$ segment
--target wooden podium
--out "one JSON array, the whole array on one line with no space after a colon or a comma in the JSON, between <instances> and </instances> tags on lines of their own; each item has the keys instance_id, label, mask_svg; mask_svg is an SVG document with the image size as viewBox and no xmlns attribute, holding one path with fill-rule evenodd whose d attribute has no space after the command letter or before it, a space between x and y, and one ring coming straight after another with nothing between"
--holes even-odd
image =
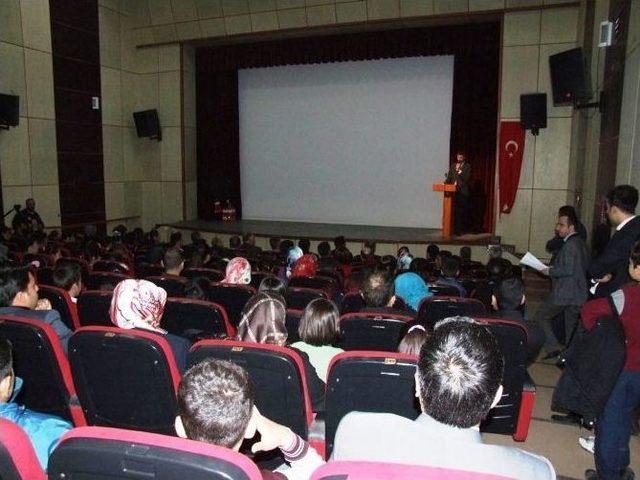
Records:
<instances>
[{"instance_id":1,"label":"wooden podium","mask_svg":"<svg viewBox=\"0 0 640 480\"><path fill-rule=\"evenodd\" d=\"M433 191L442 192L444 193L442 224L443 237L448 238L452 236L452 223L453 219L452 215L453 209L453 201L457 188L455 184L437 183L432 186Z\"/></svg>"}]
</instances>

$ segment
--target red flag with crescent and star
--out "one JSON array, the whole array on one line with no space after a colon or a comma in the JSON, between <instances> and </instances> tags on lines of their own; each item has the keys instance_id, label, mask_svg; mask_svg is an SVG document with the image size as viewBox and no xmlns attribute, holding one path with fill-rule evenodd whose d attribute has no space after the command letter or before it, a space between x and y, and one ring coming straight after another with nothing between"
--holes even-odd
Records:
<instances>
[{"instance_id":1,"label":"red flag with crescent and star","mask_svg":"<svg viewBox=\"0 0 640 480\"><path fill-rule=\"evenodd\" d=\"M499 160L499 191L500 213L510 213L514 203L518 187L522 164L524 149L525 137L525 133L519 121L502 121L500 127Z\"/></svg>"}]
</instances>

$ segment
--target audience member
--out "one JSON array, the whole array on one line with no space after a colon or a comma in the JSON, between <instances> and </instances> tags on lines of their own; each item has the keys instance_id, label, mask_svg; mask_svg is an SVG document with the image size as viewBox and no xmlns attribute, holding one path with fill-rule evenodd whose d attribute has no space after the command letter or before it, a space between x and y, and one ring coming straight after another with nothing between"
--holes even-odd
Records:
<instances>
[{"instance_id":1,"label":"audience member","mask_svg":"<svg viewBox=\"0 0 640 480\"><path fill-rule=\"evenodd\" d=\"M441 267L442 276L436 280L436 285L443 286L449 286L454 287L458 290L460 297L467 297L467 291L458 279L461 263L460 257L451 255L442 258Z\"/></svg>"},{"instance_id":2,"label":"audience member","mask_svg":"<svg viewBox=\"0 0 640 480\"><path fill-rule=\"evenodd\" d=\"M469 264L471 261L471 248L468 246L464 246L460 248L459 254L462 264Z\"/></svg>"},{"instance_id":3,"label":"audience member","mask_svg":"<svg viewBox=\"0 0 640 480\"><path fill-rule=\"evenodd\" d=\"M407 272L399 275L395 278L394 283L395 295L399 296L404 302L409 307L415 312L419 311L419 307L422 300L433 295L432 293L421 276L413 272Z\"/></svg>"},{"instance_id":4,"label":"audience member","mask_svg":"<svg viewBox=\"0 0 640 480\"><path fill-rule=\"evenodd\" d=\"M409 270L413 257L410 252L408 246L403 246L398 249L397 255L397 263L396 267L398 271Z\"/></svg>"},{"instance_id":5,"label":"audience member","mask_svg":"<svg viewBox=\"0 0 640 480\"><path fill-rule=\"evenodd\" d=\"M281 240L279 237L270 237L269 240L270 247L272 252L277 252L279 251L279 247Z\"/></svg>"},{"instance_id":6,"label":"audience member","mask_svg":"<svg viewBox=\"0 0 640 480\"><path fill-rule=\"evenodd\" d=\"M205 301L209 301L211 297L210 296L210 284L209 280L205 277L193 277L186 286L184 292L184 297L191 299Z\"/></svg>"},{"instance_id":7,"label":"audience member","mask_svg":"<svg viewBox=\"0 0 640 480\"><path fill-rule=\"evenodd\" d=\"M317 269L317 260L315 255L311 254L305 254L297 260L293 266L291 270L291 277L311 277L315 276Z\"/></svg>"},{"instance_id":8,"label":"audience member","mask_svg":"<svg viewBox=\"0 0 640 480\"><path fill-rule=\"evenodd\" d=\"M301 340L292 344L291 347L306 353L319 378L326 383L329 364L333 357L344 351L340 348L334 347L340 336L340 328L339 323L340 315L336 306L332 301L322 298L318 298L311 301L307 306L304 311L299 324L298 333Z\"/></svg>"},{"instance_id":9,"label":"audience member","mask_svg":"<svg viewBox=\"0 0 640 480\"><path fill-rule=\"evenodd\" d=\"M240 245L240 250L243 250L247 256L252 258L258 256L262 251L262 249L256 245L256 236L252 233L245 233L242 238L243 238L243 242L241 246Z\"/></svg>"},{"instance_id":10,"label":"audience member","mask_svg":"<svg viewBox=\"0 0 640 480\"><path fill-rule=\"evenodd\" d=\"M31 441L38 459L42 468L46 471L49 456L57 444L60 437L74 426L60 417L33 411L17 403L16 399L20 393L23 383L22 379L15 376L13 369L12 346L6 338L0 338L0 417L19 425L25 432Z\"/></svg>"},{"instance_id":11,"label":"audience member","mask_svg":"<svg viewBox=\"0 0 640 480\"><path fill-rule=\"evenodd\" d=\"M183 243L182 234L180 231L175 231L177 232L173 232L170 236L168 247L171 248L176 248L180 250L182 250Z\"/></svg>"},{"instance_id":12,"label":"audience member","mask_svg":"<svg viewBox=\"0 0 640 480\"><path fill-rule=\"evenodd\" d=\"M237 331L237 340L247 342L285 346L288 335L286 328L286 307L281 297L271 293L259 292L250 299L243 309ZM324 411L324 394L325 384L320 379L310 362L308 355L302 351L296 350L302 359L304 365L307 382L314 412Z\"/></svg>"},{"instance_id":13,"label":"audience member","mask_svg":"<svg viewBox=\"0 0 640 480\"><path fill-rule=\"evenodd\" d=\"M382 270L375 271L366 278L362 286L362 297L364 301L364 307L359 310L363 312L374 312L407 315L415 317L416 311L403 309L396 307L397 303L394 283L390 274Z\"/></svg>"},{"instance_id":14,"label":"audience member","mask_svg":"<svg viewBox=\"0 0 640 480\"><path fill-rule=\"evenodd\" d=\"M324 463L321 457L306 442L287 427L278 424L261 415L255 405L255 399L249 375L243 368L231 362L209 358L192 367L182 378L177 396L178 412L175 425L178 436L217 445L238 451L244 439L252 439L258 432L261 440L251 446L252 453L280 448L287 464L279 467L273 472L267 471L261 472L264 479L284 478L294 480L308 480L316 468Z\"/></svg>"},{"instance_id":15,"label":"audience member","mask_svg":"<svg viewBox=\"0 0 640 480\"><path fill-rule=\"evenodd\" d=\"M595 296L600 297L605 297L623 286L629 279L627 266L629 253L634 244L640 237L640 218L634 214L638 201L638 190L630 185L618 185L607 194L607 217L616 230L601 254L589 263L588 274L595 283Z\"/></svg>"},{"instance_id":16,"label":"audience member","mask_svg":"<svg viewBox=\"0 0 640 480\"><path fill-rule=\"evenodd\" d=\"M180 276L184 268L184 259L181 250L175 247L171 247L166 250L162 263L164 270L165 275L174 276Z\"/></svg>"},{"instance_id":17,"label":"audience member","mask_svg":"<svg viewBox=\"0 0 640 480\"><path fill-rule=\"evenodd\" d=\"M258 291L261 292L272 293L284 298L286 287L284 283L280 279L273 275L269 275L263 278L259 286Z\"/></svg>"},{"instance_id":18,"label":"audience member","mask_svg":"<svg viewBox=\"0 0 640 480\"><path fill-rule=\"evenodd\" d=\"M304 254L302 250L296 246L292 246L288 251L286 257L286 269L285 271L286 275L286 279L291 277L292 270L295 264Z\"/></svg>"},{"instance_id":19,"label":"audience member","mask_svg":"<svg viewBox=\"0 0 640 480\"><path fill-rule=\"evenodd\" d=\"M416 393L423 413L415 420L388 413L351 412L341 420L336 434L332 459L344 461L378 461L422 465L491 474L522 480L555 479L555 472L549 460L513 447L483 444L479 429L480 423L500 400L502 393L503 358L498 343L487 328L466 317L452 317L439 322L434 331L426 340L421 350L416 375Z\"/></svg>"},{"instance_id":20,"label":"audience member","mask_svg":"<svg viewBox=\"0 0 640 480\"><path fill-rule=\"evenodd\" d=\"M331 249L329 243L325 241L318 243L318 253L319 257L318 262L318 269L322 271L335 271L338 266L338 262L336 260L331 254Z\"/></svg>"},{"instance_id":21,"label":"audience member","mask_svg":"<svg viewBox=\"0 0 640 480\"><path fill-rule=\"evenodd\" d=\"M238 250L241 246L241 240L239 236L235 235L229 238L229 245L232 250Z\"/></svg>"},{"instance_id":22,"label":"audience member","mask_svg":"<svg viewBox=\"0 0 640 480\"><path fill-rule=\"evenodd\" d=\"M559 217L567 216L568 217L575 218L575 231L586 243L587 239L587 232L585 227L579 220L575 208L570 205L565 205L559 208L557 215ZM557 234L557 231L553 238L546 243L546 251L555 255L564 244L564 238Z\"/></svg>"},{"instance_id":23,"label":"audience member","mask_svg":"<svg viewBox=\"0 0 640 480\"><path fill-rule=\"evenodd\" d=\"M426 259L430 261L435 262L440 250L437 244L430 244L427 246L426 255Z\"/></svg>"},{"instance_id":24,"label":"audience member","mask_svg":"<svg viewBox=\"0 0 640 480\"><path fill-rule=\"evenodd\" d=\"M360 262L364 268L375 268L378 262L378 258L375 254L376 246L376 242L369 240L365 241L361 250L360 257Z\"/></svg>"},{"instance_id":25,"label":"audience member","mask_svg":"<svg viewBox=\"0 0 640 480\"><path fill-rule=\"evenodd\" d=\"M596 421L595 456L596 471L588 470L584 473L587 480L607 479L634 479L634 472L629 468L630 462L629 444L632 422L640 405L640 246L640 242L636 242L631 251L627 269L632 282L613 292L611 298L625 333L626 361L623 369L611 393L604 409ZM587 302L583 307L581 314L582 323L587 330L591 330L600 318L613 315L610 298L598 298Z\"/></svg>"},{"instance_id":26,"label":"audience member","mask_svg":"<svg viewBox=\"0 0 640 480\"><path fill-rule=\"evenodd\" d=\"M53 272L53 281L54 285L66 291L67 291L73 303L77 303L77 298L80 294L83 286L82 281L82 269L79 263L74 261L62 259L57 262Z\"/></svg>"},{"instance_id":27,"label":"audience member","mask_svg":"<svg viewBox=\"0 0 640 480\"><path fill-rule=\"evenodd\" d=\"M35 209L36 204L34 198L28 198L25 202L25 209L19 210L13 218L12 223L14 229L18 226L20 226L27 231L38 231L44 229L44 224L40 216Z\"/></svg>"},{"instance_id":28,"label":"audience member","mask_svg":"<svg viewBox=\"0 0 640 480\"><path fill-rule=\"evenodd\" d=\"M38 287L35 275L24 265L23 267L9 267L0 269L0 314L8 314L40 320L51 326L58 337L66 353L68 341L73 333L63 322L58 311L52 310L49 300L38 298Z\"/></svg>"},{"instance_id":29,"label":"audience member","mask_svg":"<svg viewBox=\"0 0 640 480\"><path fill-rule=\"evenodd\" d=\"M418 356L423 345L427 337L426 329L421 325L412 325L407 332L399 344L398 348L398 352L401 353Z\"/></svg>"},{"instance_id":30,"label":"audience member","mask_svg":"<svg viewBox=\"0 0 640 480\"><path fill-rule=\"evenodd\" d=\"M173 353L179 371L184 372L186 368L186 358L191 345L187 339L168 333L163 329L159 327L167 299L167 294L165 290L146 280L126 279L117 284L114 290L110 308L110 318L113 324L122 329L140 329L158 334L167 340Z\"/></svg>"},{"instance_id":31,"label":"audience member","mask_svg":"<svg viewBox=\"0 0 640 480\"><path fill-rule=\"evenodd\" d=\"M231 284L248 285L251 281L251 265L244 257L235 257L229 261L226 267L225 276L221 283Z\"/></svg>"},{"instance_id":32,"label":"audience member","mask_svg":"<svg viewBox=\"0 0 640 480\"><path fill-rule=\"evenodd\" d=\"M299 239L298 246L301 250L302 250L304 254L309 254L310 252L310 240L306 238Z\"/></svg>"},{"instance_id":33,"label":"audience member","mask_svg":"<svg viewBox=\"0 0 640 480\"><path fill-rule=\"evenodd\" d=\"M338 263L338 267L344 278L348 277L351 274L352 268L353 255L346 247L345 245L334 250L333 255L335 259Z\"/></svg>"}]
</instances>

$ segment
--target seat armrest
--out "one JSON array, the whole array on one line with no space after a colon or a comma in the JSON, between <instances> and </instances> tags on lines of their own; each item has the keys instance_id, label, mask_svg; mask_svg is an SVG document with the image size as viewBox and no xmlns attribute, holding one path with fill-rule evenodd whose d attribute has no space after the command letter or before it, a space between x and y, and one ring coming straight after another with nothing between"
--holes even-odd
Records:
<instances>
[{"instance_id":1,"label":"seat armrest","mask_svg":"<svg viewBox=\"0 0 640 480\"><path fill-rule=\"evenodd\" d=\"M535 402L536 386L527 371L523 386L521 400L516 427L513 437L514 440L520 442L524 442L527 437Z\"/></svg>"}]
</instances>

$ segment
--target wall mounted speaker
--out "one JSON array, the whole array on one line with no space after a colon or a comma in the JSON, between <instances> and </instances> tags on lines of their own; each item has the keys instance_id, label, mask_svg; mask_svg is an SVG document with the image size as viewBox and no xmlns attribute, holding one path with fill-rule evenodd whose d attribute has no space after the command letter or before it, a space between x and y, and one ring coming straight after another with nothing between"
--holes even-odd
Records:
<instances>
[{"instance_id":1,"label":"wall mounted speaker","mask_svg":"<svg viewBox=\"0 0 640 480\"><path fill-rule=\"evenodd\" d=\"M553 55L549 57L549 62L552 92L553 92L553 103L555 106L572 105L591 99L591 93L589 77L586 71L583 52L581 48L576 48Z\"/></svg>"},{"instance_id":2,"label":"wall mounted speaker","mask_svg":"<svg viewBox=\"0 0 640 480\"><path fill-rule=\"evenodd\" d=\"M19 96L3 94L0 94L0 127L6 128L19 125Z\"/></svg>"},{"instance_id":3,"label":"wall mounted speaker","mask_svg":"<svg viewBox=\"0 0 640 480\"><path fill-rule=\"evenodd\" d=\"M539 129L547 126L547 93L536 93L534 94L526 94L520 96L520 122L523 128L531 130L534 135L537 135Z\"/></svg>"},{"instance_id":4,"label":"wall mounted speaker","mask_svg":"<svg viewBox=\"0 0 640 480\"><path fill-rule=\"evenodd\" d=\"M156 108L151 110L141 111L133 113L134 120L138 137L147 137L161 141L162 137L158 114Z\"/></svg>"}]
</instances>

